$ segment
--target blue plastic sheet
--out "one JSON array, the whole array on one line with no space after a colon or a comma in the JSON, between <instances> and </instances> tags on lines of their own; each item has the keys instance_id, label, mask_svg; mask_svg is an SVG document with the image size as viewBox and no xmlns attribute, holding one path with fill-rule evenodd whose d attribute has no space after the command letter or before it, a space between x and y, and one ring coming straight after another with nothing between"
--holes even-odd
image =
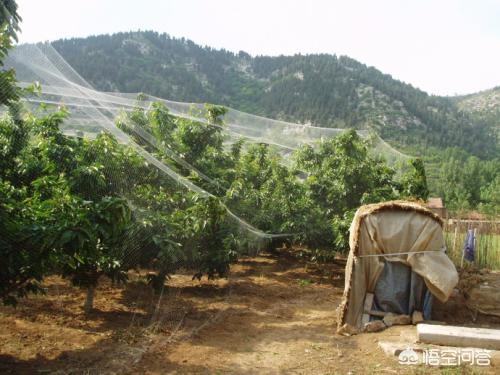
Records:
<instances>
[{"instance_id":1,"label":"blue plastic sheet","mask_svg":"<svg viewBox=\"0 0 500 375\"><path fill-rule=\"evenodd\" d=\"M432 314L432 295L426 287L425 282L421 276L411 270L411 267L399 262L395 262L385 261L384 268L377 282L374 293L374 300L372 310L387 312L391 312L397 314L411 315L416 310L422 312L424 319L429 320Z\"/></svg>"}]
</instances>

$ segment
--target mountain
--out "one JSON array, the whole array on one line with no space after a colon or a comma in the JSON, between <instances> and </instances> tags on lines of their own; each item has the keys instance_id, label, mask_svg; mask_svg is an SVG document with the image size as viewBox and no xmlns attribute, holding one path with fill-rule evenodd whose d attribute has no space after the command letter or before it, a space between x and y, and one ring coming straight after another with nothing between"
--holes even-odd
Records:
<instances>
[{"instance_id":1,"label":"mountain","mask_svg":"<svg viewBox=\"0 0 500 375\"><path fill-rule=\"evenodd\" d=\"M460 108L468 112L473 113L480 115L489 114L500 114L500 86L492 89L483 91L476 93L468 95L456 97L456 100Z\"/></svg>"},{"instance_id":2,"label":"mountain","mask_svg":"<svg viewBox=\"0 0 500 375\"><path fill-rule=\"evenodd\" d=\"M470 114L471 116L492 124L497 131L500 131L500 86L492 89L464 96L456 97L455 100L459 109Z\"/></svg>"},{"instance_id":3,"label":"mountain","mask_svg":"<svg viewBox=\"0 0 500 375\"><path fill-rule=\"evenodd\" d=\"M173 38L165 34L148 31L121 33L55 41L53 45L74 68L97 89L107 91L144 92L171 100L194 102L208 102L225 105L244 111L273 118L327 127L372 128L384 138L401 147L420 152L428 148L435 149L458 147L482 158L489 158L498 155L498 127L500 115L482 115L485 105L478 105L475 96L455 98L433 96L348 57L324 54L284 56L252 56L242 51L237 53L200 46L189 40Z\"/></svg>"}]
</instances>

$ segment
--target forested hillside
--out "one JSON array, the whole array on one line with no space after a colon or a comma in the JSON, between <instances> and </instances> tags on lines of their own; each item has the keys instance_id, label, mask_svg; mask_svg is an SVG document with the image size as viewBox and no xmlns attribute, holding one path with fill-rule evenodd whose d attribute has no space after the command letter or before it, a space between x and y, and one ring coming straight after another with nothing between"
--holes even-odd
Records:
<instances>
[{"instance_id":1,"label":"forested hillside","mask_svg":"<svg viewBox=\"0 0 500 375\"><path fill-rule=\"evenodd\" d=\"M473 117L485 122L492 124L497 131L500 131L500 86L492 89L464 96L456 97L457 106L463 111L468 113Z\"/></svg>"},{"instance_id":2,"label":"forested hillside","mask_svg":"<svg viewBox=\"0 0 500 375\"><path fill-rule=\"evenodd\" d=\"M432 96L348 57L323 54L269 57L265 56L253 57L244 52L235 53L200 46L189 40L172 38L167 35L149 31L96 36L83 39L56 40L53 45L78 72L99 90L130 92L145 92L171 100L215 103L229 106L243 111L275 118L327 127L373 128L384 138L403 147L410 145L419 153L424 154L427 147L436 148L458 147L481 158L492 158L498 153L498 142L494 128L499 124L497 116L480 116L467 110L461 102L454 98Z\"/></svg>"}]
</instances>

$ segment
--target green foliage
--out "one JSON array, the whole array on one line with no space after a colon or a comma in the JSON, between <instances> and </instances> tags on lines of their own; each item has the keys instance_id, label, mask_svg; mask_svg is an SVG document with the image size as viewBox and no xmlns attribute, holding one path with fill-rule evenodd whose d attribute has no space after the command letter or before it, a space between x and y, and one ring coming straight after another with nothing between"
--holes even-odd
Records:
<instances>
[{"instance_id":1,"label":"green foliage","mask_svg":"<svg viewBox=\"0 0 500 375\"><path fill-rule=\"evenodd\" d=\"M31 232L30 223L24 208L19 205L26 195L25 189L17 189L8 182L0 179L0 256L2 260L2 267L0 267L0 296L5 304L16 304L17 298L23 297L30 292L36 292L40 290L38 284L44 276L45 265L51 256L28 240Z\"/></svg>"},{"instance_id":2,"label":"green foliage","mask_svg":"<svg viewBox=\"0 0 500 375\"><path fill-rule=\"evenodd\" d=\"M247 145L238 141L228 150L224 147L221 116L225 113L220 107L206 106L208 125L173 117L164 106L155 103L149 111L137 110L120 117L118 124L154 155L173 169L205 187L214 196L206 198L182 191L173 180L148 165L136 151L119 143L109 134L101 133L93 140L66 137L58 130L69 114L63 110L40 117L29 116L18 124L7 116L0 123L0 140L4 157L0 166L7 179L2 186L2 215L14 218L13 222L5 221L1 230L11 235L12 242L2 243L2 253L11 256L15 247L31 249L14 253L22 258L9 261L13 265L3 277L11 287L1 295L8 301L33 289L45 274L56 272L71 279L74 284L93 290L101 276L124 279L127 269L143 266L156 269L158 273L150 278L152 286L161 290L165 279L181 268L193 270L194 278L226 276L245 239L241 237L241 224L229 215L226 205L250 223L269 232L293 233L293 240L318 249L345 250L347 229L355 209L361 204L397 197L399 185L394 179L395 173L380 160L369 157L366 145L353 130L334 139L322 142L317 150L308 146L297 152L295 168L284 166L280 155L267 145ZM211 175L207 181L189 169L187 162ZM143 138L137 127L151 134L154 140ZM407 182L416 186L421 183L408 174ZM19 264L30 264L21 272L12 271ZM14 143L23 147L11 147Z\"/></svg>"},{"instance_id":3,"label":"green foliage","mask_svg":"<svg viewBox=\"0 0 500 375\"><path fill-rule=\"evenodd\" d=\"M471 156L461 150L454 149L450 149L443 156L443 160L439 172L441 179L436 185L435 189L439 195L443 197L448 208L455 211L461 211L478 208L484 212L494 216L499 210L498 198L495 192L500 174L500 161L498 158L487 161L481 160L475 156Z\"/></svg>"},{"instance_id":4,"label":"green foliage","mask_svg":"<svg viewBox=\"0 0 500 375\"><path fill-rule=\"evenodd\" d=\"M366 145L352 129L336 139L323 141L316 149L307 145L296 154L296 166L286 167L278 151L266 145L247 145L241 140L225 148L223 117L226 111L223 107L207 105L203 113L207 124L172 116L162 104L155 103L148 110L138 109L120 115L116 123L141 146L171 169L196 183L211 194L208 199L181 190L175 180L149 165L136 150L118 143L110 134L101 133L94 140L65 137L59 129L70 114L63 109L53 112L41 108L39 116L29 115L22 119L13 112L0 121L0 166L2 174L0 196L1 233L0 256L8 260L8 265L0 275L2 282L1 297L8 303L14 303L16 298L36 289L37 283L47 274L58 273L70 279L76 285L87 288L91 308L92 292L102 276L124 279L128 269L147 266L158 271L150 280L155 289L161 289L166 278L181 268L191 270L198 280L204 275L210 278L227 276L231 264L246 241L242 235L244 224L230 215L228 207L249 223L268 232L294 234L288 241L296 241L316 249L345 250L347 229L355 209L361 204L395 198L401 193L393 171L382 161L369 156ZM414 163L415 172L406 176L403 184L408 194L420 194L425 188L425 175L421 164Z\"/></svg>"},{"instance_id":5,"label":"green foliage","mask_svg":"<svg viewBox=\"0 0 500 375\"><path fill-rule=\"evenodd\" d=\"M300 223L301 215L303 219L308 206L305 197L305 191L295 174L280 163L280 157L271 150L268 145L262 144L248 146L246 151L239 159L235 169L234 178L230 187L226 194L226 201L229 207L234 207L241 216L263 230L274 233L286 233L301 232L303 228Z\"/></svg>"},{"instance_id":6,"label":"green foliage","mask_svg":"<svg viewBox=\"0 0 500 375\"><path fill-rule=\"evenodd\" d=\"M305 287L309 286L313 284L313 281L309 279L298 279L297 282L300 287Z\"/></svg>"},{"instance_id":7,"label":"green foliage","mask_svg":"<svg viewBox=\"0 0 500 375\"><path fill-rule=\"evenodd\" d=\"M500 214L500 174L497 174L494 180L487 185L481 187L480 196L481 202L479 205L480 210L487 213L493 217L498 217Z\"/></svg>"},{"instance_id":8,"label":"green foliage","mask_svg":"<svg viewBox=\"0 0 500 375\"><path fill-rule=\"evenodd\" d=\"M120 198L104 197L97 202L79 200L74 198L64 202L58 213L57 220L45 227L42 234L45 239L45 247L56 250L58 255L58 263L61 268L62 275L71 278L73 284L83 287L96 286L101 275L106 275L112 278L120 278L120 260L124 258L124 254L119 251L124 249L118 245L131 220L131 213L126 201Z\"/></svg>"},{"instance_id":9,"label":"green foliage","mask_svg":"<svg viewBox=\"0 0 500 375\"><path fill-rule=\"evenodd\" d=\"M314 247L331 247L332 240L339 251L347 249L348 228L353 216L354 210L362 204L372 203L396 198L398 185L394 179L395 171L387 166L382 160L375 159L369 156L367 147L354 130L350 130L335 138L321 142L317 151L310 146L305 146L297 153L296 158L297 167L309 174L305 182L308 194L314 205L310 222L314 235L305 239L307 244Z\"/></svg>"},{"instance_id":10,"label":"green foliage","mask_svg":"<svg viewBox=\"0 0 500 375\"><path fill-rule=\"evenodd\" d=\"M1 255L9 260L2 279L5 287L1 294L5 302L15 303L15 295L22 296L28 291L33 291L36 284L47 272L59 272L72 278L74 283L82 286L95 285L100 274L110 275L119 268L119 261L124 255L116 253L116 244L129 222L131 213L124 199L107 195L110 189L100 189L92 173L87 182L82 171L94 171L99 170L80 158L90 143L63 137L58 128L66 116L66 112L55 112L43 117L30 119L17 123L7 117L0 121L0 138L3 144L4 157L1 165L3 178L1 196L2 216L6 216L1 229L3 241L0 247ZM100 176L101 184L105 186L105 176ZM98 144L102 141L102 137L93 143ZM95 189L94 194L88 192Z\"/></svg>"},{"instance_id":11,"label":"green foliage","mask_svg":"<svg viewBox=\"0 0 500 375\"><path fill-rule=\"evenodd\" d=\"M410 167L410 171L406 172L404 176L401 179L401 193L404 197L409 198L420 199L426 201L429 195L429 193L425 169L422 159L411 159L409 162Z\"/></svg>"},{"instance_id":12,"label":"green foliage","mask_svg":"<svg viewBox=\"0 0 500 375\"><path fill-rule=\"evenodd\" d=\"M181 267L193 269L197 278L205 274L211 277L228 275L229 263L235 259L235 246L237 242L227 221L227 214L218 201L198 199L195 195L182 193L174 182L146 164L136 152L120 144L108 134L102 133L94 140L67 138L58 129L69 114L63 110L40 117L29 116L18 124L9 116L0 121L1 168L3 178L0 193L2 227L1 255L7 257L9 265L0 276L4 287L1 292L5 302L14 303L15 298L35 289L36 284L45 274L57 272L71 279L74 284L93 289L102 275L121 279L127 269L142 265L156 268L159 272L159 280ZM207 132L201 124L181 122L171 123L172 117L160 106L154 106L150 113L132 113L136 120L144 119L142 124L166 139L176 140L175 147L192 156L192 162L198 164L216 154L214 168L219 160L224 164L233 159L223 150L220 130ZM203 134L199 141L206 140L209 144L202 148L183 137L188 128ZM207 114L213 122L220 122L221 108L207 107ZM137 207L133 215L129 203Z\"/></svg>"},{"instance_id":13,"label":"green foliage","mask_svg":"<svg viewBox=\"0 0 500 375\"><path fill-rule=\"evenodd\" d=\"M200 279L206 273L209 279L216 277L224 277L228 275L230 263L235 261L237 256L237 241L231 231L231 224L227 220L227 212L217 199L213 198L200 201L188 210L187 227L192 231L191 238L195 240L194 251L195 254L194 259L198 272L192 277Z\"/></svg>"},{"instance_id":14,"label":"green foliage","mask_svg":"<svg viewBox=\"0 0 500 375\"><path fill-rule=\"evenodd\" d=\"M13 0L5 0L0 3L0 66L3 66L3 60L7 54L8 50L12 47L13 42L17 40L17 33L19 30L20 17L17 13L17 3ZM2 70L0 72L0 105L12 103L14 101L18 99L18 91L15 84L15 72L11 70L6 71Z\"/></svg>"}]
</instances>

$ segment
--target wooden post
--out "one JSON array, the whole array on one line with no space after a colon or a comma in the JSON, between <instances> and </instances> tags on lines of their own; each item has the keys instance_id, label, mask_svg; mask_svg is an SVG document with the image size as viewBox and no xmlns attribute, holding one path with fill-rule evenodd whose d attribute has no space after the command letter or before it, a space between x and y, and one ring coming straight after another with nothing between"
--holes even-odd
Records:
<instances>
[{"instance_id":1,"label":"wooden post","mask_svg":"<svg viewBox=\"0 0 500 375\"><path fill-rule=\"evenodd\" d=\"M370 315L369 313L372 307L374 298L374 294L372 293L366 293L365 298L363 311L362 320L362 325L364 328L364 325L368 323L370 320Z\"/></svg>"},{"instance_id":2,"label":"wooden post","mask_svg":"<svg viewBox=\"0 0 500 375\"><path fill-rule=\"evenodd\" d=\"M474 249L475 253L474 262L477 263L477 256L479 256L478 248L477 246L478 244L476 236L477 230L477 228L474 228L473 236L474 240L473 242L474 244Z\"/></svg>"},{"instance_id":3,"label":"wooden post","mask_svg":"<svg viewBox=\"0 0 500 375\"><path fill-rule=\"evenodd\" d=\"M93 308L94 297L95 293L95 287L96 286L92 285L87 288L87 293L85 302L84 306L84 310L87 314L91 312Z\"/></svg>"},{"instance_id":4,"label":"wooden post","mask_svg":"<svg viewBox=\"0 0 500 375\"><path fill-rule=\"evenodd\" d=\"M453 240L453 244L452 249L453 257L455 256L456 252L456 243L458 231L458 222L455 222L455 228Z\"/></svg>"},{"instance_id":5,"label":"wooden post","mask_svg":"<svg viewBox=\"0 0 500 375\"><path fill-rule=\"evenodd\" d=\"M464 262L465 253L464 248L462 248L460 249L461 253L461 268L463 268ZM466 229L465 236L465 240L467 239L468 231L467 227ZM457 229L460 224L460 219L458 222Z\"/></svg>"}]
</instances>

